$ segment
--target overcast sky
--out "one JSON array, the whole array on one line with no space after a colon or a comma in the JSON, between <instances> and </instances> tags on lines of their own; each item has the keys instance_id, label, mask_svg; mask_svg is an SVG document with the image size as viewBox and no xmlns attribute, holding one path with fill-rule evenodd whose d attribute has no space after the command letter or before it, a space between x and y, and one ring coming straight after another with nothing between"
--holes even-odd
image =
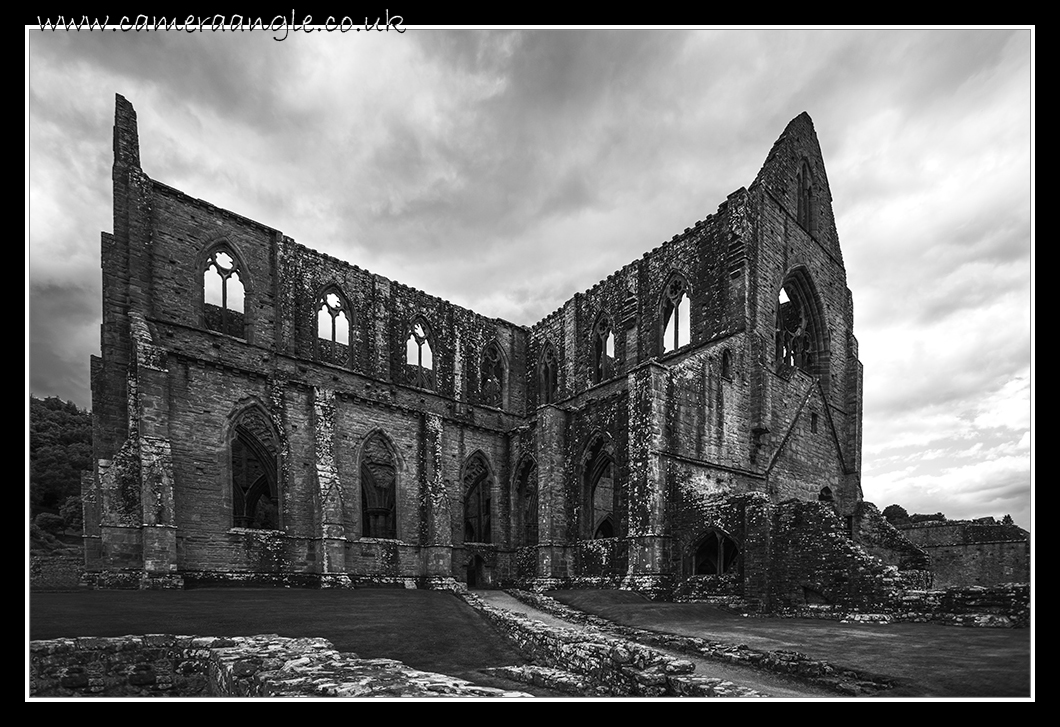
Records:
<instances>
[{"instance_id":1,"label":"overcast sky","mask_svg":"<svg viewBox=\"0 0 1060 727\"><path fill-rule=\"evenodd\" d=\"M811 115L823 150L847 272L865 377L863 490L868 501L957 518L1010 514L1025 528L1031 524L1032 51L1030 30L441 31L411 28L400 33L290 34L282 43L260 33L29 32L28 36L28 385L31 392L89 405L89 355L98 354L101 313L100 231L112 231L111 169L114 93L125 95L138 112L142 167L149 177L280 230L299 242L485 314L530 326L572 296L713 212L728 194L751 183L784 126L803 110Z\"/></svg>"}]
</instances>

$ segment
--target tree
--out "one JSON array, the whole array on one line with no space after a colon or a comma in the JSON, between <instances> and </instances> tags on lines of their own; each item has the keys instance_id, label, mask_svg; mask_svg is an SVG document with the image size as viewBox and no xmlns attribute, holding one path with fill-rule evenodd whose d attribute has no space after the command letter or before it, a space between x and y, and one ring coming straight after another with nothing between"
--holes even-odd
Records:
<instances>
[{"instance_id":1,"label":"tree","mask_svg":"<svg viewBox=\"0 0 1060 727\"><path fill-rule=\"evenodd\" d=\"M928 522L934 521L945 522L947 519L945 515L940 512L939 513L929 514L925 514L915 513L909 516L909 521L913 523Z\"/></svg>"},{"instance_id":2,"label":"tree","mask_svg":"<svg viewBox=\"0 0 1060 727\"><path fill-rule=\"evenodd\" d=\"M897 504L893 504L888 506L882 511L882 515L893 525L905 523L909 520L909 516L905 508Z\"/></svg>"},{"instance_id":3,"label":"tree","mask_svg":"<svg viewBox=\"0 0 1060 727\"><path fill-rule=\"evenodd\" d=\"M31 396L29 429L30 439L30 495L31 511L35 513L43 510L56 511L68 497L80 495L81 472L92 468L91 442L92 438L91 415L70 402L54 397L39 399Z\"/></svg>"}]
</instances>

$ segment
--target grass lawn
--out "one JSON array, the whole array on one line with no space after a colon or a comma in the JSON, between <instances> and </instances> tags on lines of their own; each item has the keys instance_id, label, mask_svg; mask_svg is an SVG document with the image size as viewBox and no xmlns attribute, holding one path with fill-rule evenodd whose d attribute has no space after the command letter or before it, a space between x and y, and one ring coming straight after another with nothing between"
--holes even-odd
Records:
<instances>
[{"instance_id":1,"label":"grass lawn","mask_svg":"<svg viewBox=\"0 0 1060 727\"><path fill-rule=\"evenodd\" d=\"M548 594L567 604L629 626L699 637L730 644L743 644L759 650L791 649L834 664L900 678L902 685L880 693L880 697L1027 697L1031 696L1031 629L979 628L912 623L878 624L851 624L815 619L743 618L702 603L656 603L628 591L555 591Z\"/></svg>"},{"instance_id":2,"label":"grass lawn","mask_svg":"<svg viewBox=\"0 0 1060 727\"><path fill-rule=\"evenodd\" d=\"M526 663L479 615L450 593L439 591L389 589L327 590L267 588L255 589L228 588L175 591L31 592L29 603L30 639L160 633L217 636L234 636L273 633L286 637L311 636L328 638L340 652L352 652L364 658L393 658L419 669L452 675L490 686L477 670L490 667ZM533 691L510 683L505 687Z\"/></svg>"}]
</instances>

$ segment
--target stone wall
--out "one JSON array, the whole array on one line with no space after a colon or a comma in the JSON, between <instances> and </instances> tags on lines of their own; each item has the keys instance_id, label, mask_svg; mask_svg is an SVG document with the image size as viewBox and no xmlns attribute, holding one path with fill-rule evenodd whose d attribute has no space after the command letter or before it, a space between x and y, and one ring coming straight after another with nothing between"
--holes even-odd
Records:
<instances>
[{"instance_id":1,"label":"stone wall","mask_svg":"<svg viewBox=\"0 0 1060 727\"><path fill-rule=\"evenodd\" d=\"M742 569L714 589L770 603L770 560L776 554L761 507L749 519L723 500L758 493L773 503L829 497L843 516L860 500L861 371L853 329L853 314L821 153L812 123L804 113L788 124L751 187L737 189L706 216L568 300L538 323L524 326L489 317L307 247L273 228L153 180L141 170L136 115L127 100L117 97L114 129L114 232L102 237L103 296L102 357L92 363L95 471L83 486L89 572L108 572L97 583L173 584L181 574L207 579L333 582L448 577L490 585L527 581L617 585L668 598L709 526L739 542ZM820 338L806 371L777 366L778 293L794 275L804 287ZM611 459L614 507L595 509L588 467L590 450L602 441ZM538 542L528 544L517 472L531 462L536 469ZM387 485L368 489L361 482L366 450L389 452ZM793 183L803 167L814 172L813 225L800 217ZM240 311L209 302L207 291L236 281ZM543 392L542 354L551 346L556 356L556 391ZM614 335L613 361L601 353L602 330ZM369 509L388 535L380 538L365 524ZM341 309L343 318L327 319L321 335L320 316Z\"/></svg>"},{"instance_id":2,"label":"stone wall","mask_svg":"<svg viewBox=\"0 0 1060 727\"><path fill-rule=\"evenodd\" d=\"M68 555L64 556L31 554L29 567L30 587L35 590L64 590L75 589L80 586L81 574L84 568L84 557L80 555Z\"/></svg>"},{"instance_id":3,"label":"stone wall","mask_svg":"<svg viewBox=\"0 0 1060 727\"><path fill-rule=\"evenodd\" d=\"M591 684L592 692L598 695L648 697L675 696L724 697L732 696L751 697L759 695L753 690L714 678L703 677L693 674L696 665L687 660L671 656L645 645L590 629L554 627L487 604L473 594L457 590L458 594L489 621L525 656L537 665L583 677L582 689Z\"/></svg>"},{"instance_id":4,"label":"stone wall","mask_svg":"<svg viewBox=\"0 0 1060 727\"><path fill-rule=\"evenodd\" d=\"M530 696L523 693L478 686L458 678L416 670L390 659L360 659L354 654L337 652L327 640L319 638L287 638L270 635L231 638L163 635L61 639L30 642L30 697L497 697Z\"/></svg>"},{"instance_id":5,"label":"stone wall","mask_svg":"<svg viewBox=\"0 0 1060 727\"><path fill-rule=\"evenodd\" d=\"M929 556L937 587L992 586L1008 583L1025 583L1030 581L1031 571L1030 540L1029 533L1018 526L999 523L992 518L985 518L979 521L932 521L898 525L903 536L917 545Z\"/></svg>"}]
</instances>

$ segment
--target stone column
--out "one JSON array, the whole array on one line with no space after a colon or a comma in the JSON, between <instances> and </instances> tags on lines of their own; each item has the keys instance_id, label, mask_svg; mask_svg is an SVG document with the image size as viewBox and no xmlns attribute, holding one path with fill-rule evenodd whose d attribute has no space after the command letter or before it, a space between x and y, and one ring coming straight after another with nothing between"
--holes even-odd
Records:
<instances>
[{"instance_id":1,"label":"stone column","mask_svg":"<svg viewBox=\"0 0 1060 727\"><path fill-rule=\"evenodd\" d=\"M320 566L322 574L345 574L345 545L342 499L342 493L334 456L335 391L327 389L313 388L313 428L315 468L320 508L322 562Z\"/></svg>"},{"instance_id":2,"label":"stone column","mask_svg":"<svg viewBox=\"0 0 1060 727\"><path fill-rule=\"evenodd\" d=\"M669 377L667 368L652 360L630 372L628 377L629 427L626 456L628 471L628 525L629 561L622 587L643 592L653 597L669 597L673 586L673 576L670 572L669 548L671 539L666 529L665 516L668 495L664 463L659 453L665 450L665 428L668 411L667 396Z\"/></svg>"},{"instance_id":3,"label":"stone column","mask_svg":"<svg viewBox=\"0 0 1060 727\"><path fill-rule=\"evenodd\" d=\"M537 429L535 443L535 457L537 461L538 483L539 538L536 587L544 589L561 583L570 577L566 496L566 475L567 471L566 442L567 417L564 411L553 405L543 405L537 410Z\"/></svg>"},{"instance_id":4,"label":"stone column","mask_svg":"<svg viewBox=\"0 0 1060 727\"><path fill-rule=\"evenodd\" d=\"M422 414L419 460L421 521L424 525L422 548L425 574L432 579L452 578L452 551L453 545L451 508L443 472L443 428L441 416L426 412Z\"/></svg>"}]
</instances>

